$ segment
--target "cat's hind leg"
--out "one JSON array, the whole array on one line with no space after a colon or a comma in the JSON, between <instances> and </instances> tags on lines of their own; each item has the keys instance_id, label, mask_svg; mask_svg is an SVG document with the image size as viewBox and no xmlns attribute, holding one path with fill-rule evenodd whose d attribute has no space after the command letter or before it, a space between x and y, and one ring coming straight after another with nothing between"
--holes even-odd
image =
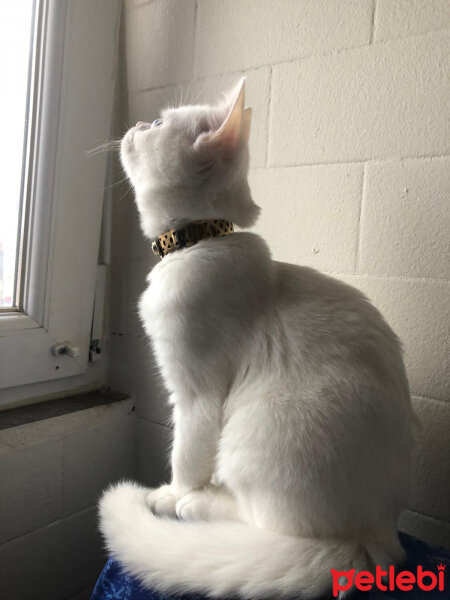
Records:
<instances>
[{"instance_id":1,"label":"cat's hind leg","mask_svg":"<svg viewBox=\"0 0 450 600\"><path fill-rule=\"evenodd\" d=\"M240 520L237 502L233 495L223 487L210 484L200 489L194 490L188 493L179 500L176 505L176 513L178 517L183 520L205 520L209 521L216 520Z\"/></svg>"}]
</instances>

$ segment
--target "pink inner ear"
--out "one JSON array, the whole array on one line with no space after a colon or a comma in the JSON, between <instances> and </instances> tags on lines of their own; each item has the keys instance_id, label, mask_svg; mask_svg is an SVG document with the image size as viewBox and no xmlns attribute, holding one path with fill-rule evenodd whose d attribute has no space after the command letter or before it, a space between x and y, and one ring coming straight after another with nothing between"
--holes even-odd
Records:
<instances>
[{"instance_id":1,"label":"pink inner ear","mask_svg":"<svg viewBox=\"0 0 450 600\"><path fill-rule=\"evenodd\" d=\"M200 135L195 142L194 146L198 149L216 148L215 152L219 152L223 160L228 161L232 159L234 152L240 141L247 141L250 131L251 109L244 110L245 102L245 97L244 78L239 83L228 110L225 119L217 131Z\"/></svg>"},{"instance_id":2,"label":"pink inner ear","mask_svg":"<svg viewBox=\"0 0 450 600\"><path fill-rule=\"evenodd\" d=\"M242 135L246 142L248 142L250 135L251 123L252 113L252 109L247 107L244 111L243 116Z\"/></svg>"},{"instance_id":3,"label":"pink inner ear","mask_svg":"<svg viewBox=\"0 0 450 600\"><path fill-rule=\"evenodd\" d=\"M217 132L212 136L220 145L225 146L230 149L234 149L237 145L243 134L243 127L244 123L243 118L245 102L245 97L244 80L242 80L235 100L224 122Z\"/></svg>"}]
</instances>

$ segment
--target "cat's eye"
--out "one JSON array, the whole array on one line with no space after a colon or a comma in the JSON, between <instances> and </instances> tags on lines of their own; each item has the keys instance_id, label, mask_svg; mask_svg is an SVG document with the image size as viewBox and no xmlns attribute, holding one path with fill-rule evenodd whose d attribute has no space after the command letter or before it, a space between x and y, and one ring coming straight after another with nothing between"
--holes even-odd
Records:
<instances>
[{"instance_id":1,"label":"cat's eye","mask_svg":"<svg viewBox=\"0 0 450 600\"><path fill-rule=\"evenodd\" d=\"M159 127L163 124L163 120L161 119L157 119L153 121L151 126L152 128Z\"/></svg>"}]
</instances>

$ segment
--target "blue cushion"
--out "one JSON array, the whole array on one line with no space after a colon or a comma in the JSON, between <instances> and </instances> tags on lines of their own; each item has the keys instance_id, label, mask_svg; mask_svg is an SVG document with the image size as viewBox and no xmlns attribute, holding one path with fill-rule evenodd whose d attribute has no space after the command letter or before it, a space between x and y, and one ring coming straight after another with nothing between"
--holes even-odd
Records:
<instances>
[{"instance_id":1,"label":"blue cushion","mask_svg":"<svg viewBox=\"0 0 450 600\"><path fill-rule=\"evenodd\" d=\"M420 590L415 585L412 591L406 591L382 592L374 588L369 592L355 592L351 600L450 600L450 553L441 548L434 547L408 535L399 533L400 540L407 553L407 559L402 568L416 573L417 565L421 565L424 570L429 570L436 573L437 564L446 564L444 591L435 590L427 592ZM144 589L138 580L124 572L119 564L112 559L109 559L99 578L92 594L91 600L205 600L206 597L198 594L189 594L177 595L161 594L154 590Z\"/></svg>"}]
</instances>

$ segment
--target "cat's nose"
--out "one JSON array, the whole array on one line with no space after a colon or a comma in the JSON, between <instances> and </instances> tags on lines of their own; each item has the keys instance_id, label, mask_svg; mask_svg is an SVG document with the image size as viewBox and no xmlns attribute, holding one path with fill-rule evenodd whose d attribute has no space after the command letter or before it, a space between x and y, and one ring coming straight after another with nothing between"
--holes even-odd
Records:
<instances>
[{"instance_id":1,"label":"cat's nose","mask_svg":"<svg viewBox=\"0 0 450 600\"><path fill-rule=\"evenodd\" d=\"M145 129L150 128L151 125L150 124L145 122L140 121L136 123L136 127L138 127L142 129Z\"/></svg>"}]
</instances>

